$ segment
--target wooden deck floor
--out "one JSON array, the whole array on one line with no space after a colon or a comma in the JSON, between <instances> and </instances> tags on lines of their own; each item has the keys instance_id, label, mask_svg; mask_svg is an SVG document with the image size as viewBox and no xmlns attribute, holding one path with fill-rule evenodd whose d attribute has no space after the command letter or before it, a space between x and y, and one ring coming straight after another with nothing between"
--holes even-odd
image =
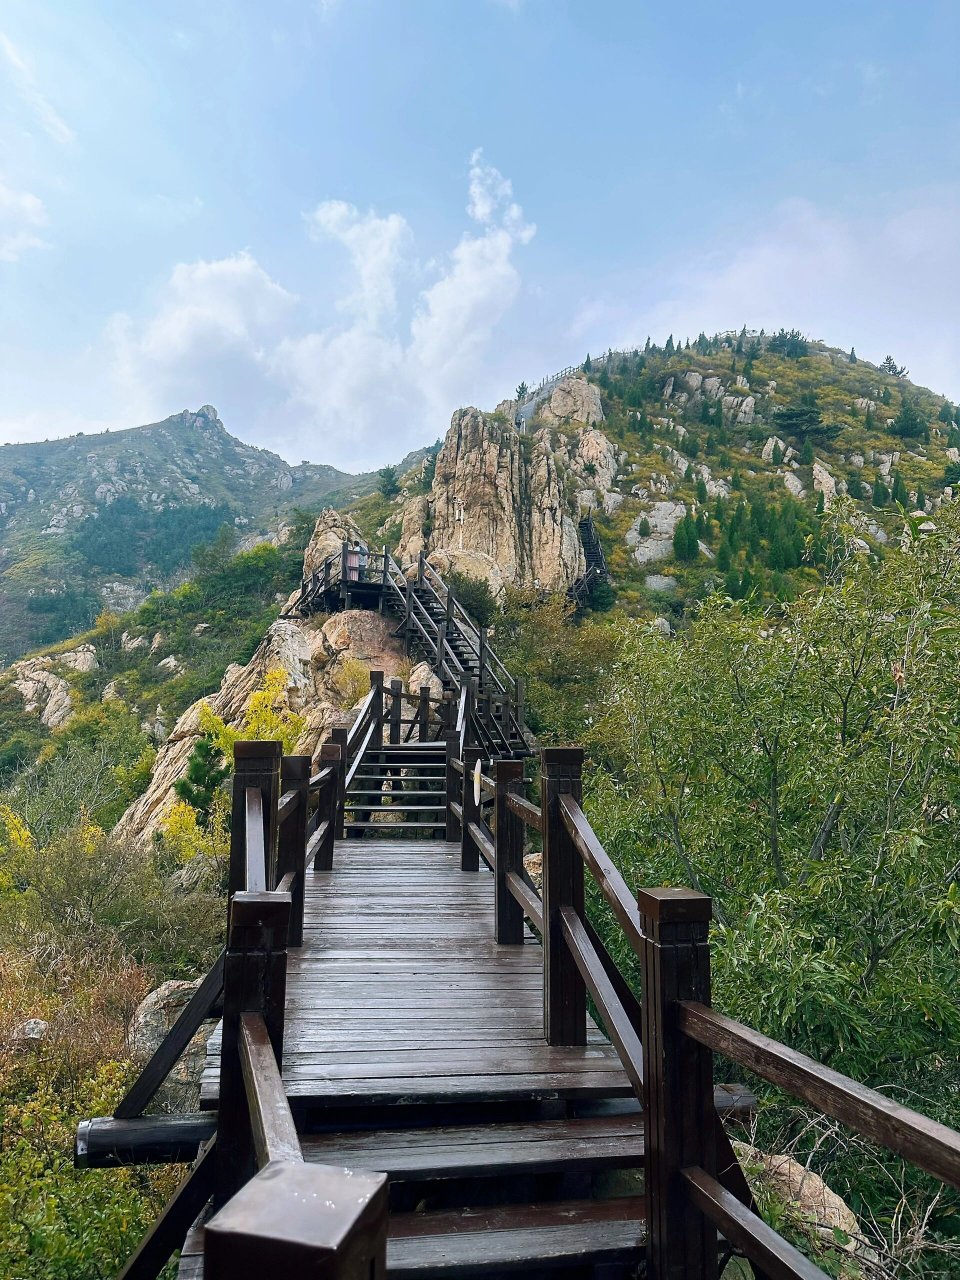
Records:
<instances>
[{"instance_id":1,"label":"wooden deck floor","mask_svg":"<svg viewBox=\"0 0 960 1280\"><path fill-rule=\"evenodd\" d=\"M614 1049L591 1022L586 1048L550 1048L542 1035L542 951L529 932L524 946L498 947L493 935L493 878L488 872L470 873L459 870L459 846L438 841L348 840L337 844L333 871L310 875L306 891L304 943L289 955L283 1077L290 1100L322 1106L630 1096L632 1091ZM203 1106L216 1106L219 1040L211 1039L202 1091Z\"/></svg>"}]
</instances>

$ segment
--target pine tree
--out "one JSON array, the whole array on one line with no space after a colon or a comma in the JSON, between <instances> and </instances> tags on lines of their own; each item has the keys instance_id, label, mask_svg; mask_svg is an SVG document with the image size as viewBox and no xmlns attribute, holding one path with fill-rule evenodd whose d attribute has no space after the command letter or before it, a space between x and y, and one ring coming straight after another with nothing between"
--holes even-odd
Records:
<instances>
[{"instance_id":1,"label":"pine tree","mask_svg":"<svg viewBox=\"0 0 960 1280\"><path fill-rule=\"evenodd\" d=\"M823 491L819 491L815 509L817 514L820 515L824 514L825 508L825 499Z\"/></svg>"},{"instance_id":2,"label":"pine tree","mask_svg":"<svg viewBox=\"0 0 960 1280\"><path fill-rule=\"evenodd\" d=\"M644 355L649 355L651 350L651 339L648 334L644 347Z\"/></svg>"},{"instance_id":3,"label":"pine tree","mask_svg":"<svg viewBox=\"0 0 960 1280\"><path fill-rule=\"evenodd\" d=\"M746 326L744 325L738 336L735 348L735 354L743 354L746 335Z\"/></svg>"},{"instance_id":4,"label":"pine tree","mask_svg":"<svg viewBox=\"0 0 960 1280\"><path fill-rule=\"evenodd\" d=\"M857 359L855 349L851 347L849 358L849 364L857 364Z\"/></svg>"},{"instance_id":5,"label":"pine tree","mask_svg":"<svg viewBox=\"0 0 960 1280\"><path fill-rule=\"evenodd\" d=\"M591 358L588 352L583 365L583 371L586 373L590 373L592 370L592 365Z\"/></svg>"},{"instance_id":6,"label":"pine tree","mask_svg":"<svg viewBox=\"0 0 960 1280\"><path fill-rule=\"evenodd\" d=\"M916 507L921 511L925 511L927 499L925 492L921 486L917 491L916 496Z\"/></svg>"},{"instance_id":7,"label":"pine tree","mask_svg":"<svg viewBox=\"0 0 960 1280\"><path fill-rule=\"evenodd\" d=\"M205 734L198 739L188 760L186 776L174 783L174 789L179 798L194 808L197 812L200 825L205 827L208 823L215 795L223 781L230 775L231 769L209 735Z\"/></svg>"},{"instance_id":8,"label":"pine tree","mask_svg":"<svg viewBox=\"0 0 960 1280\"><path fill-rule=\"evenodd\" d=\"M726 595L733 599L737 599L741 598L741 590L739 574L735 568L731 568L726 574L724 582L724 591Z\"/></svg>"},{"instance_id":9,"label":"pine tree","mask_svg":"<svg viewBox=\"0 0 960 1280\"><path fill-rule=\"evenodd\" d=\"M881 396L881 402L885 405L891 404L892 398L890 388L885 386L883 389Z\"/></svg>"},{"instance_id":10,"label":"pine tree","mask_svg":"<svg viewBox=\"0 0 960 1280\"><path fill-rule=\"evenodd\" d=\"M868 408L865 417L865 430L869 432L875 430L875 417L873 411Z\"/></svg>"},{"instance_id":11,"label":"pine tree","mask_svg":"<svg viewBox=\"0 0 960 1280\"><path fill-rule=\"evenodd\" d=\"M637 532L640 537L648 537L651 532L651 525L649 520L646 516L642 516L637 525Z\"/></svg>"},{"instance_id":12,"label":"pine tree","mask_svg":"<svg viewBox=\"0 0 960 1280\"><path fill-rule=\"evenodd\" d=\"M911 398L904 395L900 409L894 420L891 430L895 434L906 439L926 438L929 434L929 427L916 402Z\"/></svg>"},{"instance_id":13,"label":"pine tree","mask_svg":"<svg viewBox=\"0 0 960 1280\"><path fill-rule=\"evenodd\" d=\"M878 476L874 485L872 501L874 506L879 508L884 506L890 501L890 493L884 482L882 477Z\"/></svg>"},{"instance_id":14,"label":"pine tree","mask_svg":"<svg viewBox=\"0 0 960 1280\"><path fill-rule=\"evenodd\" d=\"M702 476L698 478L696 488L697 499L699 503L706 503L708 495L706 483Z\"/></svg>"},{"instance_id":15,"label":"pine tree","mask_svg":"<svg viewBox=\"0 0 960 1280\"><path fill-rule=\"evenodd\" d=\"M677 559L682 562L693 562L699 557L699 547L695 523L689 511L675 526L673 541L673 551Z\"/></svg>"},{"instance_id":16,"label":"pine tree","mask_svg":"<svg viewBox=\"0 0 960 1280\"><path fill-rule=\"evenodd\" d=\"M674 342L672 332L668 337L664 350L666 355L669 357L674 353Z\"/></svg>"},{"instance_id":17,"label":"pine tree","mask_svg":"<svg viewBox=\"0 0 960 1280\"><path fill-rule=\"evenodd\" d=\"M909 502L909 495L906 486L899 471L894 477L891 494L894 502L901 506L906 507Z\"/></svg>"},{"instance_id":18,"label":"pine tree","mask_svg":"<svg viewBox=\"0 0 960 1280\"><path fill-rule=\"evenodd\" d=\"M779 443L775 443L772 453L772 459L773 465L778 466L782 464L784 456L783 450Z\"/></svg>"},{"instance_id":19,"label":"pine tree","mask_svg":"<svg viewBox=\"0 0 960 1280\"><path fill-rule=\"evenodd\" d=\"M800 463L803 465L812 465L814 460L814 454L812 440L806 439L803 444L800 455Z\"/></svg>"},{"instance_id":20,"label":"pine tree","mask_svg":"<svg viewBox=\"0 0 960 1280\"><path fill-rule=\"evenodd\" d=\"M937 417L939 421L949 425L955 420L955 412L949 402L945 401L941 407Z\"/></svg>"},{"instance_id":21,"label":"pine tree","mask_svg":"<svg viewBox=\"0 0 960 1280\"><path fill-rule=\"evenodd\" d=\"M717 553L716 563L718 570L725 573L730 567L732 560L732 553L729 541L725 536L720 544Z\"/></svg>"}]
</instances>

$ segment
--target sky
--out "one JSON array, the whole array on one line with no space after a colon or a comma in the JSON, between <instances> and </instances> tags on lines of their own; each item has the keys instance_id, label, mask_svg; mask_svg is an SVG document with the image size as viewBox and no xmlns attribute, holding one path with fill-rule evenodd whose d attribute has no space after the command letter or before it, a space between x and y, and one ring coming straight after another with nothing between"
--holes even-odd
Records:
<instances>
[{"instance_id":1,"label":"sky","mask_svg":"<svg viewBox=\"0 0 960 1280\"><path fill-rule=\"evenodd\" d=\"M285 456L357 470L380 466L440 437L458 406L492 407L514 390L598 351L728 329L793 327L877 362L891 352L916 381L960 401L960 86L958 0L808 0L804 5L688 0L683 6L637 0L196 0L5 0L0 9L0 441L23 441L134 425L213 403L231 433Z\"/></svg>"}]
</instances>

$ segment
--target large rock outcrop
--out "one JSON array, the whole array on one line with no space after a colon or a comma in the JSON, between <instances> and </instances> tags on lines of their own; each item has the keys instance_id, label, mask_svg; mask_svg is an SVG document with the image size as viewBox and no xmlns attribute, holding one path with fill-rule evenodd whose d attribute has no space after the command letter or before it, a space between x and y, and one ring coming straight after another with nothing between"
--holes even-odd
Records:
<instances>
[{"instance_id":1,"label":"large rock outcrop","mask_svg":"<svg viewBox=\"0 0 960 1280\"><path fill-rule=\"evenodd\" d=\"M115 829L119 836L144 845L158 832L175 801L174 784L185 774L189 757L200 735L200 709L204 702L231 727L241 727L251 699L269 672L281 670L285 673L288 706L304 718L304 727L295 752L313 755L330 729L348 718L349 709L344 706L350 681L344 679L346 664L354 659L370 669L381 669L391 679L406 663L402 646L392 633L396 624L373 611L349 610L323 618L280 618L271 625L248 664L229 666L217 692L193 704L180 716L158 753L148 789L125 811ZM320 516L305 554L305 571L311 572L346 539L361 536L351 521L328 509Z\"/></svg>"},{"instance_id":2,"label":"large rock outcrop","mask_svg":"<svg viewBox=\"0 0 960 1280\"><path fill-rule=\"evenodd\" d=\"M505 584L536 586L548 590L565 590L586 571L576 522L582 509L605 504L618 470L621 456L604 433L586 424L573 432L543 426L525 437L502 415L488 416L473 407L456 411L437 459L431 494L409 500L404 511L399 555L405 560L414 559L422 549L428 551L442 573L445 567L485 578L497 594ZM597 391L581 379L567 379L582 387ZM581 400L580 408L586 414L591 406Z\"/></svg>"},{"instance_id":3,"label":"large rock outcrop","mask_svg":"<svg viewBox=\"0 0 960 1280\"><path fill-rule=\"evenodd\" d=\"M98 669L96 652L93 644L85 644L74 649L51 656L43 656L22 660L13 664L10 669L13 684L24 701L25 712L36 714L47 728L54 729L61 727L71 718L74 706L69 683L61 671L65 669L83 673Z\"/></svg>"},{"instance_id":4,"label":"large rock outcrop","mask_svg":"<svg viewBox=\"0 0 960 1280\"><path fill-rule=\"evenodd\" d=\"M573 375L561 379L552 390L549 396L540 406L537 413L538 420L547 425L558 425L572 423L591 425L602 422L604 418L601 402L599 388L581 376Z\"/></svg>"}]
</instances>

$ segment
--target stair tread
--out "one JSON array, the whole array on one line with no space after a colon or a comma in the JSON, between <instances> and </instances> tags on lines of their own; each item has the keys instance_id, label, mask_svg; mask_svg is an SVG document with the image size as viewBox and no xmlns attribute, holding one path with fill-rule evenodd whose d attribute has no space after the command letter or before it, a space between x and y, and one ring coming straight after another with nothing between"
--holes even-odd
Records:
<instances>
[{"instance_id":1,"label":"stair tread","mask_svg":"<svg viewBox=\"0 0 960 1280\"><path fill-rule=\"evenodd\" d=\"M639 1260L644 1238L642 1197L607 1200L574 1201L421 1214L396 1214L390 1220L387 1250L387 1276L412 1280L416 1277L442 1278L471 1275L501 1275L510 1268L581 1263L585 1265Z\"/></svg>"},{"instance_id":2,"label":"stair tread","mask_svg":"<svg viewBox=\"0 0 960 1280\"><path fill-rule=\"evenodd\" d=\"M304 1137L301 1143L306 1161L364 1168L388 1174L393 1180L486 1176L579 1169L636 1168L644 1161L644 1132L642 1116L634 1114L551 1121L333 1133Z\"/></svg>"}]
</instances>

